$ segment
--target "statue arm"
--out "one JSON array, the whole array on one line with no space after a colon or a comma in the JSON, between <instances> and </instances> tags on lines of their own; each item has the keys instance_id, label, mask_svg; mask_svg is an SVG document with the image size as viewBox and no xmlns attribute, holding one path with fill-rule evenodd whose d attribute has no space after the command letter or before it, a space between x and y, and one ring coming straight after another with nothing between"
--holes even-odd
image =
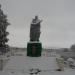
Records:
<instances>
[{"instance_id":1,"label":"statue arm","mask_svg":"<svg viewBox=\"0 0 75 75\"><path fill-rule=\"evenodd\" d=\"M35 22L32 21L31 25L32 24L37 24L42 22L44 20L39 20Z\"/></svg>"}]
</instances>

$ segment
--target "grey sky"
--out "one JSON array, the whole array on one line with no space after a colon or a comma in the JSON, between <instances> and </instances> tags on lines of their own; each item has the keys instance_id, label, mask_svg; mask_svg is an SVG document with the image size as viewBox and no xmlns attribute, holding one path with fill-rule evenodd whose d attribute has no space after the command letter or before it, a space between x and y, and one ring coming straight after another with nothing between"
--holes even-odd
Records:
<instances>
[{"instance_id":1,"label":"grey sky","mask_svg":"<svg viewBox=\"0 0 75 75\"><path fill-rule=\"evenodd\" d=\"M35 15L39 15L39 18L44 20L43 21L41 24L41 33L42 31L41 35L40 40L43 44L44 47L70 47L72 43L73 45L75 42L75 0L0 0L1 5L2 3L2 8L5 14L7 14L8 18L8 19L11 24L8 28L8 30L10 33L11 34L7 37L10 39L8 43L10 44L8 45L22 47L26 47L27 43L29 40L29 33L30 25L32 18L34 18Z\"/></svg>"}]
</instances>

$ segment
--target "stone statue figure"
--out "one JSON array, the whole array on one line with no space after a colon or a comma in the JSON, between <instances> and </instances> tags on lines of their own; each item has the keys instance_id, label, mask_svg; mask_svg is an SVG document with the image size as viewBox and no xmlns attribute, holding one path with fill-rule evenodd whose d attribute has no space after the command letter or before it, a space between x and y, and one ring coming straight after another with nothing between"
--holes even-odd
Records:
<instances>
[{"instance_id":1,"label":"stone statue figure","mask_svg":"<svg viewBox=\"0 0 75 75\"><path fill-rule=\"evenodd\" d=\"M38 16L34 16L36 17L32 20L30 28L30 41L39 41L40 33L41 33L40 30L40 22L41 24L42 20L38 19Z\"/></svg>"}]
</instances>

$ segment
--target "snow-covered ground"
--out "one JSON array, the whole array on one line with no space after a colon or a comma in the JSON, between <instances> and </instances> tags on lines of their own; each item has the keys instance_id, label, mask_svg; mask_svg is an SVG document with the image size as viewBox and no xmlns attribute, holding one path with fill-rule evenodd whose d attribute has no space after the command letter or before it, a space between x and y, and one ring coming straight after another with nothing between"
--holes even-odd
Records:
<instances>
[{"instance_id":1,"label":"snow-covered ground","mask_svg":"<svg viewBox=\"0 0 75 75\"><path fill-rule=\"evenodd\" d=\"M54 52L48 53L50 52L42 52L42 56L40 57L28 57L26 56L26 52L18 52L13 55L15 56L12 56L8 59L10 59L4 68L4 70L2 71L0 71L0 75L75 75L75 69L65 68L65 70L63 71L56 71L54 70L58 68L58 67L56 63L56 59L55 61L56 57L57 54Z\"/></svg>"}]
</instances>

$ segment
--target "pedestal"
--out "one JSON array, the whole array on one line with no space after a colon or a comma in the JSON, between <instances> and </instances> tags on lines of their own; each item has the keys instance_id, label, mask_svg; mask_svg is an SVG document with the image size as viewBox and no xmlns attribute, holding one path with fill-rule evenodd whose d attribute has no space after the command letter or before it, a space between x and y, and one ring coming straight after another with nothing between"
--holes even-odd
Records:
<instances>
[{"instance_id":1,"label":"pedestal","mask_svg":"<svg viewBox=\"0 0 75 75\"><path fill-rule=\"evenodd\" d=\"M41 56L42 48L42 44L39 42L28 42L27 45L27 56L36 57L37 57Z\"/></svg>"}]
</instances>

